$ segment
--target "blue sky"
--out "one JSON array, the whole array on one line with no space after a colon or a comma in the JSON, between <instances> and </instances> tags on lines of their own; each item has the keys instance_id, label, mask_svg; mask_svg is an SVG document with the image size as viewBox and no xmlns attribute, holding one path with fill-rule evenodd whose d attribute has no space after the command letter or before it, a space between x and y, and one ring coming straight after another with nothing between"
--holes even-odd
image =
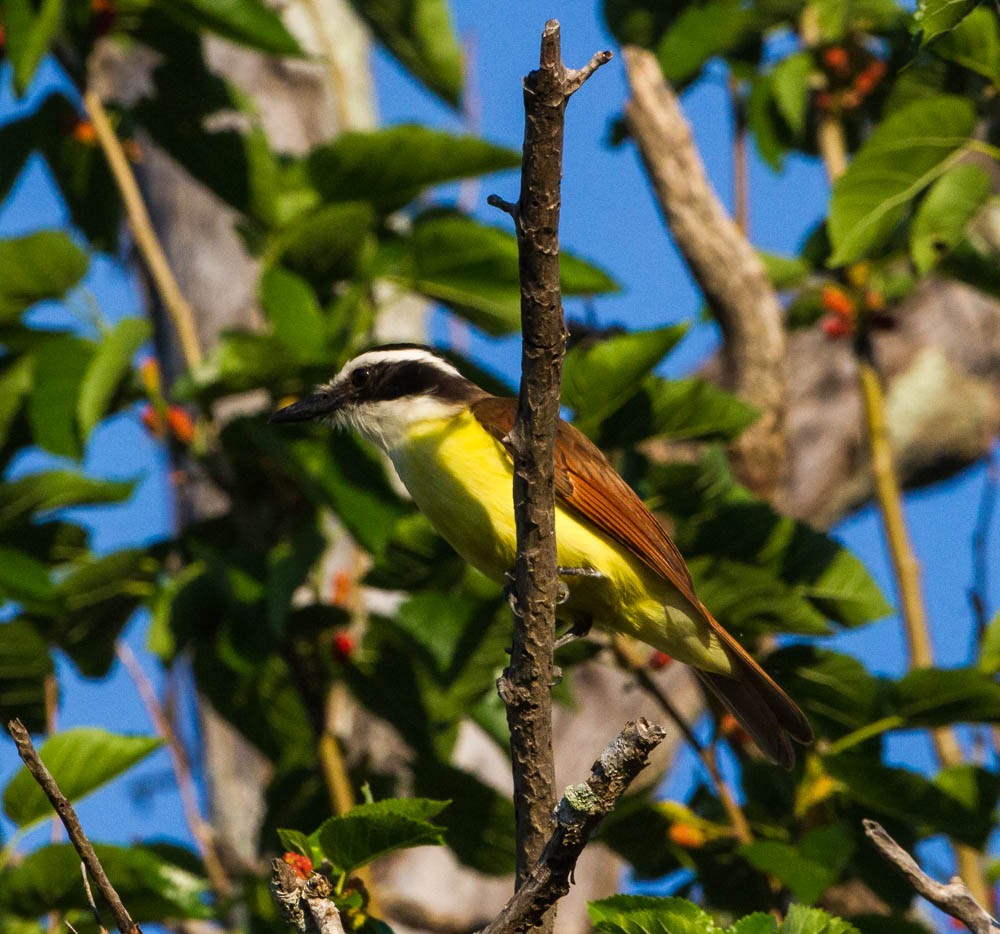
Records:
<instances>
[{"instance_id":1,"label":"blue sky","mask_svg":"<svg viewBox=\"0 0 1000 934\"><path fill-rule=\"evenodd\" d=\"M602 68L573 99L568 110L561 237L564 246L604 266L623 284L623 293L594 303L598 321L642 328L698 318L701 301L665 231L632 146L608 147L610 122L620 113L627 91L620 59ZM492 140L519 148L522 134L521 76L536 64L541 27L551 15L563 21L563 55L568 65L582 65L596 49L614 47L595 9L578 4L463 0L454 4L459 31L475 52L475 86L482 103L478 132ZM971 617L967 595L972 578L970 539L986 475L979 465L947 483L907 496L906 510L921 565L935 645L942 665L960 665L969 659ZM142 476L138 494L124 507L88 512L97 549L108 550L156 539L168 531L171 519L163 454L132 417L125 414L97 431L88 451L86 467L102 477ZM96 839L123 842L152 835L188 838L165 756L159 752L117 784L80 805L82 821ZM816 160L790 158L782 175L777 177L753 154L750 167L751 235L755 246L774 252L794 253L811 227L822 217L829 188ZM60 659L61 727L99 724L116 731L143 732L150 728L130 680L117 667L105 682L84 682ZM731 204L731 131L723 71L716 66L682 98L708 171L724 202ZM383 123L419 121L459 130L463 122L413 84L393 61L378 53L374 60L379 112ZM66 213L37 160L0 211L0 237L66 224ZM858 655L877 673L899 674L905 667L899 621L894 617L835 639L837 647ZM110 320L141 312L135 283L116 261L99 259L84 284ZM835 532L870 568L891 599L895 597L877 517L868 509L842 523ZM664 368L668 375L691 371L717 344L714 326L698 323ZM520 357L514 339L497 341L471 335L472 354L512 377ZM931 762L926 738L901 734L890 738L887 755L896 764L925 769ZM500 226L508 220L484 201L493 190L512 200L518 181L510 174L486 182L478 193L477 215ZM0 785L18 764L9 744L0 744ZM12 114L8 72L4 70L0 93L0 122ZM138 653L143 649L145 619L131 625L127 639ZM1000 524L996 522L988 544L992 565L1000 565ZM997 611L1000 584L994 575L987 601L990 612ZM431 332L442 341L446 332L438 317ZM667 787L679 794L689 778L681 777ZM158 681L154 663L146 657L145 668ZM927 851L935 862L943 858L941 848ZM568 302L567 312L580 315L580 307ZM54 80L54 70L48 68L41 82ZM65 314L60 309L44 309L41 314ZM31 469L35 459L17 467Z\"/></svg>"}]
</instances>

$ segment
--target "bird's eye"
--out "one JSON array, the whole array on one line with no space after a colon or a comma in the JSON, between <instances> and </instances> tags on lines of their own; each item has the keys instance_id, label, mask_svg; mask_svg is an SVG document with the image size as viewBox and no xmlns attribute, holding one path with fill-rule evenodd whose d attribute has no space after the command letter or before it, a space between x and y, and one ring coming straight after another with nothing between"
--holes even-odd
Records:
<instances>
[{"instance_id":1,"label":"bird's eye","mask_svg":"<svg viewBox=\"0 0 1000 934\"><path fill-rule=\"evenodd\" d=\"M359 367L350 373L350 383L355 388L360 388L367 384L370 375L371 367Z\"/></svg>"}]
</instances>

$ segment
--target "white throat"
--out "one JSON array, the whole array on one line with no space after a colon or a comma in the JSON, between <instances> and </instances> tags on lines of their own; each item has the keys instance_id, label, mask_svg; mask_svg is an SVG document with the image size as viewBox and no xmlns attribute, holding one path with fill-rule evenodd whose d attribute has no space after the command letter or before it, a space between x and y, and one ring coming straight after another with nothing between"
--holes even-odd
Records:
<instances>
[{"instance_id":1,"label":"white throat","mask_svg":"<svg viewBox=\"0 0 1000 934\"><path fill-rule=\"evenodd\" d=\"M372 402L351 406L337 415L337 422L353 430L389 454L407 440L414 428L422 422L451 418L463 409L465 404L438 399L428 394L384 401Z\"/></svg>"}]
</instances>

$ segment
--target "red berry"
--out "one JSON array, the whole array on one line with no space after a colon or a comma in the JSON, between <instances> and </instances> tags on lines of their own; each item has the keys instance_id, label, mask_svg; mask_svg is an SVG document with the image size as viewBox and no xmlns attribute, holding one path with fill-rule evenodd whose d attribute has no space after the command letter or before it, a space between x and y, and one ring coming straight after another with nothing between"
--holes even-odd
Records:
<instances>
[{"instance_id":1,"label":"red berry","mask_svg":"<svg viewBox=\"0 0 1000 934\"><path fill-rule=\"evenodd\" d=\"M823 50L821 57L823 65L831 72L841 78L845 77L850 73L851 63L850 56L847 50L840 46L832 46Z\"/></svg>"},{"instance_id":2,"label":"red berry","mask_svg":"<svg viewBox=\"0 0 1000 934\"><path fill-rule=\"evenodd\" d=\"M888 68L883 60L875 59L858 74L854 81L853 86L854 90L863 97L867 95L882 81Z\"/></svg>"},{"instance_id":3,"label":"red berry","mask_svg":"<svg viewBox=\"0 0 1000 934\"><path fill-rule=\"evenodd\" d=\"M142 407L140 415L140 419L143 426L152 436L159 438L163 437L166 431L166 427L161 420L159 414L154 406L147 404Z\"/></svg>"},{"instance_id":4,"label":"red berry","mask_svg":"<svg viewBox=\"0 0 1000 934\"><path fill-rule=\"evenodd\" d=\"M648 666L652 669L658 671L664 669L672 663L673 659L666 653L659 650L655 650L650 655L648 662Z\"/></svg>"},{"instance_id":5,"label":"red berry","mask_svg":"<svg viewBox=\"0 0 1000 934\"><path fill-rule=\"evenodd\" d=\"M850 320L854 318L856 311L855 303L844 291L835 286L827 285L822 289L821 301L823 308L834 315Z\"/></svg>"},{"instance_id":6,"label":"red berry","mask_svg":"<svg viewBox=\"0 0 1000 934\"><path fill-rule=\"evenodd\" d=\"M823 318L821 322L821 327L824 333L831 338L841 338L851 335L853 328L852 323L848 320L839 316L828 315Z\"/></svg>"},{"instance_id":7,"label":"red berry","mask_svg":"<svg viewBox=\"0 0 1000 934\"><path fill-rule=\"evenodd\" d=\"M334 657L337 661L344 662L348 661L355 649L355 640L350 634L344 631L340 631L335 634L332 641L332 652Z\"/></svg>"},{"instance_id":8,"label":"red berry","mask_svg":"<svg viewBox=\"0 0 1000 934\"><path fill-rule=\"evenodd\" d=\"M301 854L290 852L285 852L282 858L285 863L293 868L299 877L305 879L309 878L313 871L313 863L309 858Z\"/></svg>"}]
</instances>

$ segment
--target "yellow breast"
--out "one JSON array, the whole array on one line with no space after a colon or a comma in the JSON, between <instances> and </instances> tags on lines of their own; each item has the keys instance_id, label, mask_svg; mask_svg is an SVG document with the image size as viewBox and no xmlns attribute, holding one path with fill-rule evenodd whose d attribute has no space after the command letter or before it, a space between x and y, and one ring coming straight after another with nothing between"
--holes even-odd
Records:
<instances>
[{"instance_id":1,"label":"yellow breast","mask_svg":"<svg viewBox=\"0 0 1000 934\"><path fill-rule=\"evenodd\" d=\"M419 508L441 534L464 559L497 583L504 583L506 572L514 566L516 535L512 501L513 468L505 449L467 411L450 418L425 421L414 427L403 442L388 452L399 475ZM588 615L596 624L632 635L686 663L729 674L729 660L703 620L677 589L650 570L645 564L588 522L556 505L556 532L559 566L597 570L602 578L566 577L571 596L560 608L560 615L570 619Z\"/></svg>"}]
</instances>

